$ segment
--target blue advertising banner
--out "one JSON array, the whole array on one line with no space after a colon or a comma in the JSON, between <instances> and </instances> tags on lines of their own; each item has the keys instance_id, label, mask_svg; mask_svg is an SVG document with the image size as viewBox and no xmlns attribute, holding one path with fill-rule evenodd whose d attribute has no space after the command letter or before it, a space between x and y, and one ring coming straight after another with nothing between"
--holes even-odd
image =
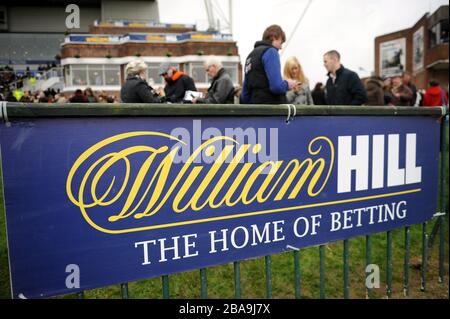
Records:
<instances>
[{"instance_id":1,"label":"blue advertising banner","mask_svg":"<svg viewBox=\"0 0 450 319\"><path fill-rule=\"evenodd\" d=\"M68 293L231 262L388 230L429 220L435 214L438 182L439 122L433 117L311 116L297 118L288 124L280 117L188 117L15 119L10 126L0 125L0 140L13 297L38 298Z\"/></svg>"}]
</instances>

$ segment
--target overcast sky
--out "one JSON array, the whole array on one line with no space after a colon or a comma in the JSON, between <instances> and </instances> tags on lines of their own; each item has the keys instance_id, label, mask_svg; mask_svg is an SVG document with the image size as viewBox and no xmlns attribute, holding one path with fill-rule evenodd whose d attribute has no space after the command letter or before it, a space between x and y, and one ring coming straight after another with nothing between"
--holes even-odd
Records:
<instances>
[{"instance_id":1,"label":"overcast sky","mask_svg":"<svg viewBox=\"0 0 450 319\"><path fill-rule=\"evenodd\" d=\"M242 63L252 49L255 41L260 39L265 28L272 24L279 24L286 33L287 37L293 38L284 51L280 51L283 65L287 57L294 55L299 59L312 86L319 81L326 81L326 74L322 60L323 53L331 49L336 49L341 53L343 65L357 72L361 76L368 76L374 69L374 40L376 36L412 27L426 12L432 13L441 5L448 4L448 0L313 0L309 8L295 33L292 31L310 0L233 0L233 34L238 46ZM203 0L159 0L160 18L161 22L176 23L196 23L201 30L207 27L207 16ZM212 0L220 6L224 14L228 17L229 0ZM217 19L220 14L215 12Z\"/></svg>"}]
</instances>

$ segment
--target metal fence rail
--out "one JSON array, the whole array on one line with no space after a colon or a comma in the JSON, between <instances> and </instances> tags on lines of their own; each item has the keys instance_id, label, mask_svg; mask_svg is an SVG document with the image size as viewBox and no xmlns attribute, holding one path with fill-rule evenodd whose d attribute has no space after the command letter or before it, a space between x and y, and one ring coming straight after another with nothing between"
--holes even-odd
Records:
<instances>
[{"instance_id":1,"label":"metal fence rail","mask_svg":"<svg viewBox=\"0 0 450 319\"><path fill-rule=\"evenodd\" d=\"M8 103L7 110L4 106L1 114L4 119L43 117L68 117L167 116L288 116L292 116L293 106L287 105L207 105L197 106L182 104L163 105L159 104L152 105L146 104L69 104L65 105ZM440 150L440 171L439 208L431 234L429 236L427 223L422 223L422 244L421 291L427 291L427 278L429 251L436 236L439 242L439 282L443 283L446 275L444 266L445 256L446 215L447 209L445 199L445 192L447 188L445 184L446 143L445 139L447 126L445 120L446 112L444 108L389 107L329 106L298 107L294 107L296 116L358 116L362 115L371 116L431 116L441 119ZM410 279L411 227L404 227L403 292L405 298L410 295ZM393 231L386 231L386 297L391 298L393 291ZM350 298L350 280L349 255L350 243L348 239L342 241L343 247L342 260L343 264L342 273L343 277L342 290L343 298ZM319 294L320 298L326 298L326 243L318 247L319 260L320 288ZM301 250L293 250L294 276L294 289L293 294L297 299L302 297L302 283L300 258ZM270 255L264 257L264 262L266 298L272 298L272 261ZM242 298L241 273L241 261L237 260L233 264L234 298ZM200 298L208 298L208 268L199 269L200 293ZM372 264L372 246L373 235L365 235L365 266ZM161 277L162 291L162 297L166 299L170 298L170 276L165 275ZM119 287L122 299L130 298L128 283L122 283ZM366 287L366 298L373 298L373 289ZM79 292L77 298L84 298L84 292Z\"/></svg>"}]
</instances>

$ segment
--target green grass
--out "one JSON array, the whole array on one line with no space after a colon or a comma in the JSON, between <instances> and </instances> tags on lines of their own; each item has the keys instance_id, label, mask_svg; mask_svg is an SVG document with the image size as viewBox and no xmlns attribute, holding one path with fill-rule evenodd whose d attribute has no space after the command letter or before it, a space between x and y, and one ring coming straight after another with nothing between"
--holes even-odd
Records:
<instances>
[{"instance_id":1,"label":"green grass","mask_svg":"<svg viewBox=\"0 0 450 319\"><path fill-rule=\"evenodd\" d=\"M430 253L427 292L420 292L420 267L422 243L422 232L421 225L411 226L410 281L410 298L449 298L447 278L442 284L438 284L438 237ZM274 298L294 298L294 261L292 252L276 254L271 257L272 265L272 289ZM343 264L342 259L343 245L341 241L326 245L326 298L343 298ZM350 298L366 298L365 279L365 236L349 239L350 247ZM301 250L300 255L301 279L301 298L319 298L319 247L311 247ZM241 261L241 286L243 298L266 298L264 258ZM207 269L208 298L234 298L234 288L233 263ZM198 270L169 276L171 298L200 298L200 272ZM10 287L3 202L2 179L0 170L0 298L10 298ZM393 230L393 298L404 298L403 291L404 229ZM372 235L372 263L379 265L381 277L381 284L379 289L373 289L374 298L386 298L386 233ZM162 298L162 281L159 277L129 283L129 298ZM85 291L85 298L121 298L120 285ZM446 226L445 247L445 263L446 277L448 274L448 230ZM445 175L448 186L448 156L447 158ZM428 232L430 232L434 221L428 223ZM61 298L75 298L75 295L66 295ZM448 208L448 195L446 191L446 202ZM448 129L447 131L447 151L448 149ZM445 225L449 225L447 219Z\"/></svg>"}]
</instances>

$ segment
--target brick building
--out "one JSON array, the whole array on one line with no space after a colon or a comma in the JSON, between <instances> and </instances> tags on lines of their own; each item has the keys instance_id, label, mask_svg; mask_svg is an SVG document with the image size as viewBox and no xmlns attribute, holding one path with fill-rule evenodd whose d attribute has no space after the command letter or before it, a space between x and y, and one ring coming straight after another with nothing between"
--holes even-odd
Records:
<instances>
[{"instance_id":1,"label":"brick building","mask_svg":"<svg viewBox=\"0 0 450 319\"><path fill-rule=\"evenodd\" d=\"M400 75L404 72L408 72L412 74L416 85L419 89L426 89L430 80L435 79L439 81L442 86L448 88L449 56L449 5L442 6L432 14L427 13L411 28L380 36L375 39L375 75L386 77L396 75Z\"/></svg>"},{"instance_id":2,"label":"brick building","mask_svg":"<svg viewBox=\"0 0 450 319\"><path fill-rule=\"evenodd\" d=\"M77 89L83 89L89 86L93 89L116 93L120 90L125 78L124 70L127 63L138 57L149 65L149 84L155 87L163 86L163 79L158 74L159 65L163 62L169 62L178 66L178 68L193 77L198 89L206 90L210 85L203 64L209 55L216 55L221 61L237 87L242 81L242 69L237 46L231 35L214 32L197 32L195 25L166 24L151 22L139 22L115 20L111 21L96 22L90 27L89 34L68 34L61 46L61 64L64 68L65 92L72 92Z\"/></svg>"}]
</instances>

